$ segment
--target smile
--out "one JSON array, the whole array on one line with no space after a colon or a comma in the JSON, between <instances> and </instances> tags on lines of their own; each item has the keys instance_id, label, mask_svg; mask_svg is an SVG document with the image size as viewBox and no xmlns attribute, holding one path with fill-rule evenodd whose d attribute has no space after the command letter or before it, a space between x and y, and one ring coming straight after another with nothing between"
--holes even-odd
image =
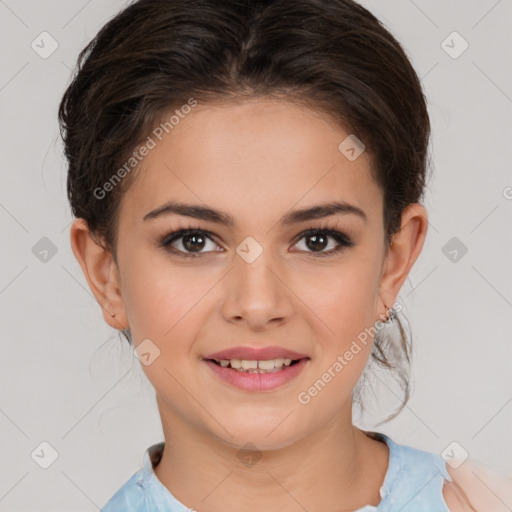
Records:
<instances>
[{"instance_id":1,"label":"smile","mask_svg":"<svg viewBox=\"0 0 512 512\"><path fill-rule=\"evenodd\" d=\"M264 391L274 389L290 381L300 374L310 359L311 358L308 357L297 360L280 358L269 360L245 360L233 359L225 360L205 359L204 361L217 377L226 382L240 389L251 391Z\"/></svg>"},{"instance_id":2,"label":"smile","mask_svg":"<svg viewBox=\"0 0 512 512\"><path fill-rule=\"evenodd\" d=\"M275 358L277 359L263 360L227 359L218 360L214 359L212 361L223 367L232 368L241 371L245 371L251 373L260 373L280 371L285 367L289 366L298 362L298 360L294 360L287 358Z\"/></svg>"}]
</instances>

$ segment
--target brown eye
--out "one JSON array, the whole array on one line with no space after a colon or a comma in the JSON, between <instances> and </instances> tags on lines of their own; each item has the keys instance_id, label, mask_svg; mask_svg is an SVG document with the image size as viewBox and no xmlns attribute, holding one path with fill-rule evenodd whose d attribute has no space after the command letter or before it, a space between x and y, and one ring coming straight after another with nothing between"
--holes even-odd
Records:
<instances>
[{"instance_id":1,"label":"brown eye","mask_svg":"<svg viewBox=\"0 0 512 512\"><path fill-rule=\"evenodd\" d=\"M213 251L217 251L218 246L206 232L198 229L182 229L168 234L161 242L161 245L170 252L182 256L198 256ZM211 243L210 247L207 246Z\"/></svg>"},{"instance_id":2,"label":"brown eye","mask_svg":"<svg viewBox=\"0 0 512 512\"><path fill-rule=\"evenodd\" d=\"M182 236L182 244L184 248L188 251L194 252L199 251L203 248L206 242L206 238L199 234L193 234L189 235Z\"/></svg>"},{"instance_id":3,"label":"brown eye","mask_svg":"<svg viewBox=\"0 0 512 512\"><path fill-rule=\"evenodd\" d=\"M315 234L306 236L306 243L307 247L314 251L322 251L327 247L328 243L328 237L323 234Z\"/></svg>"},{"instance_id":4,"label":"brown eye","mask_svg":"<svg viewBox=\"0 0 512 512\"><path fill-rule=\"evenodd\" d=\"M352 246L355 244L345 234L335 230L312 229L302 233L299 242L304 238L305 242L303 245L306 249L300 249L306 252L315 253L319 256L327 256L338 252L347 247L347 248ZM327 247L330 249L326 251Z\"/></svg>"}]
</instances>

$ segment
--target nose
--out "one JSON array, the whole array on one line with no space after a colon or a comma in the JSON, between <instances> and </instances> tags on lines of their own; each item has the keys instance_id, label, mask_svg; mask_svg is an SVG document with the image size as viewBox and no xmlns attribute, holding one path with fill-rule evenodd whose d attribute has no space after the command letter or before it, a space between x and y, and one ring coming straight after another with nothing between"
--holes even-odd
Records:
<instances>
[{"instance_id":1,"label":"nose","mask_svg":"<svg viewBox=\"0 0 512 512\"><path fill-rule=\"evenodd\" d=\"M256 260L249 263L236 253L234 259L234 267L224 281L225 297L222 307L222 312L227 322L243 324L256 331L265 329L274 324L282 324L288 322L294 312L293 301L293 293L287 281L287 274L281 265L277 264L269 249L265 249Z\"/></svg>"}]
</instances>

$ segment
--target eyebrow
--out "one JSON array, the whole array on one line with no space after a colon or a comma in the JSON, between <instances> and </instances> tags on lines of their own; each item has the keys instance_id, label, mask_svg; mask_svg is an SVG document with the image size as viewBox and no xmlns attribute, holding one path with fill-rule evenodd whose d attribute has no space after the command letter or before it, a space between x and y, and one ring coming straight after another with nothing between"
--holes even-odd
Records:
<instances>
[{"instance_id":1,"label":"eyebrow","mask_svg":"<svg viewBox=\"0 0 512 512\"><path fill-rule=\"evenodd\" d=\"M185 216L208 221L231 227L235 225L234 218L223 212L199 205L187 204L174 201L170 201L165 204L149 212L143 217L143 221L148 221L163 216L174 214ZM288 213L281 218L281 223L286 226L309 220L327 217L336 214L354 214L361 218L366 222L368 219L366 213L357 206L341 201L321 204L311 207L292 211Z\"/></svg>"}]
</instances>

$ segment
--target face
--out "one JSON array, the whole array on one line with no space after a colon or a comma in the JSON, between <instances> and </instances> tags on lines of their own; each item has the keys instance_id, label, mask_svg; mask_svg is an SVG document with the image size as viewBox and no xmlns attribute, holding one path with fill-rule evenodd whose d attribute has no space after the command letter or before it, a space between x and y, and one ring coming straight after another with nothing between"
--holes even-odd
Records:
<instances>
[{"instance_id":1,"label":"face","mask_svg":"<svg viewBox=\"0 0 512 512\"><path fill-rule=\"evenodd\" d=\"M171 422L176 419L237 447L249 441L262 448L283 447L321 429L334 418L350 422L351 394L371 351L371 338L348 360L345 356L361 332L374 326L383 310L378 291L385 258L382 193L370 178L370 160L366 152L351 162L337 147L350 134L317 113L285 102L259 99L228 106L197 105L146 157L138 176L121 201L117 251L122 307L136 347L144 340L151 340L152 363L142 367L155 389L161 414ZM222 380L204 359L218 351L239 346L259 348L276 346L308 356L296 376L272 389L246 390ZM153 214L171 201L222 212L218 217L198 218L166 210ZM321 216L290 214L326 204L343 202L352 207ZM180 234L174 240L170 233L184 229L199 230L194 236ZM325 383L317 393L307 393L320 378ZM232 223L218 221L229 217Z\"/></svg>"}]
</instances>

